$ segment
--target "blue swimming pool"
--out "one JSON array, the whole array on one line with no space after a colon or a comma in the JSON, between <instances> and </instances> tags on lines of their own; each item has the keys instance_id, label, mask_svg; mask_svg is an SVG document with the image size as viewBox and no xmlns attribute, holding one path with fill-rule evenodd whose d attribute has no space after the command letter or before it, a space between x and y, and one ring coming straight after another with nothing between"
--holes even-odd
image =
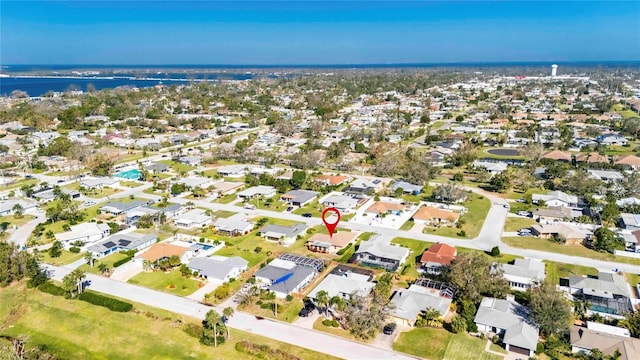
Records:
<instances>
[{"instance_id":1,"label":"blue swimming pool","mask_svg":"<svg viewBox=\"0 0 640 360\"><path fill-rule=\"evenodd\" d=\"M141 174L139 170L137 169L133 169L122 172L116 173L115 172L114 177L117 177L132 180L137 180L140 178Z\"/></svg>"},{"instance_id":2,"label":"blue swimming pool","mask_svg":"<svg viewBox=\"0 0 640 360\"><path fill-rule=\"evenodd\" d=\"M202 244L201 242L201 244L203 248L203 250L208 250L212 248L213 246L205 244Z\"/></svg>"}]
</instances>

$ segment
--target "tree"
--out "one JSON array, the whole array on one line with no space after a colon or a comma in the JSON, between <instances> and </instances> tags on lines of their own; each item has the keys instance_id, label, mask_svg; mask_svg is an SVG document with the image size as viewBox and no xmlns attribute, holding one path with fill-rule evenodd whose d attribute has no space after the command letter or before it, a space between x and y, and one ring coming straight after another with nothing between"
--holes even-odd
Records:
<instances>
[{"instance_id":1,"label":"tree","mask_svg":"<svg viewBox=\"0 0 640 360\"><path fill-rule=\"evenodd\" d=\"M108 273L109 269L107 265L103 263L99 263L98 265L98 269L102 275Z\"/></svg>"},{"instance_id":2,"label":"tree","mask_svg":"<svg viewBox=\"0 0 640 360\"><path fill-rule=\"evenodd\" d=\"M555 286L550 282L544 281L537 286L532 286L527 290L530 300L530 305L531 317L540 328L541 332L546 336L556 335L568 329L572 319L571 307L561 291L556 290Z\"/></svg>"},{"instance_id":3,"label":"tree","mask_svg":"<svg viewBox=\"0 0 640 360\"><path fill-rule=\"evenodd\" d=\"M306 171L297 170L293 172L291 180L291 186L296 189L298 189L302 187L305 183L307 178L307 174Z\"/></svg>"},{"instance_id":4,"label":"tree","mask_svg":"<svg viewBox=\"0 0 640 360\"><path fill-rule=\"evenodd\" d=\"M136 227L146 229L146 228L150 228L153 226L154 222L153 216L150 214L146 214L141 216L138 220L136 224Z\"/></svg>"},{"instance_id":5,"label":"tree","mask_svg":"<svg viewBox=\"0 0 640 360\"><path fill-rule=\"evenodd\" d=\"M328 291L322 290L318 292L316 296L316 300L317 304L321 310L321 311L325 317L327 316L327 312L329 301Z\"/></svg>"},{"instance_id":6,"label":"tree","mask_svg":"<svg viewBox=\"0 0 640 360\"><path fill-rule=\"evenodd\" d=\"M601 214L602 220L603 220L607 222L615 222L620 216L620 212L618 206L614 203L616 202L607 202L604 206L602 211Z\"/></svg>"},{"instance_id":7,"label":"tree","mask_svg":"<svg viewBox=\"0 0 640 360\"><path fill-rule=\"evenodd\" d=\"M455 333L462 333L466 332L467 328L467 322L462 316L458 315L458 316L454 317L452 321L451 322L451 330Z\"/></svg>"},{"instance_id":8,"label":"tree","mask_svg":"<svg viewBox=\"0 0 640 360\"><path fill-rule=\"evenodd\" d=\"M62 254L62 244L59 242L61 241L54 241L52 245L49 249L48 251L50 257L55 258L60 257Z\"/></svg>"},{"instance_id":9,"label":"tree","mask_svg":"<svg viewBox=\"0 0 640 360\"><path fill-rule=\"evenodd\" d=\"M231 307L225 307L223 310L223 320L226 324L229 320L235 313L234 309ZM227 339L230 338L229 326L227 324L226 328L227 332Z\"/></svg>"},{"instance_id":10,"label":"tree","mask_svg":"<svg viewBox=\"0 0 640 360\"><path fill-rule=\"evenodd\" d=\"M425 310L424 314L424 318L428 326L436 327L441 326L441 322L440 319L442 315L440 311L431 307L430 307Z\"/></svg>"},{"instance_id":11,"label":"tree","mask_svg":"<svg viewBox=\"0 0 640 360\"><path fill-rule=\"evenodd\" d=\"M91 267L95 267L94 266L95 257L93 253L89 252L87 252L84 257L84 258Z\"/></svg>"},{"instance_id":12,"label":"tree","mask_svg":"<svg viewBox=\"0 0 640 360\"><path fill-rule=\"evenodd\" d=\"M456 184L449 182L449 183L437 185L433 192L433 197L438 200L443 201L446 203L455 203L462 200L466 198L467 192L463 188Z\"/></svg>"},{"instance_id":13,"label":"tree","mask_svg":"<svg viewBox=\"0 0 640 360\"><path fill-rule=\"evenodd\" d=\"M498 192L502 193L509 189L511 185L510 183L510 179L507 174L503 173L499 173L501 174L496 174L491 180L488 185L490 185L492 190Z\"/></svg>"},{"instance_id":14,"label":"tree","mask_svg":"<svg viewBox=\"0 0 640 360\"><path fill-rule=\"evenodd\" d=\"M86 277L86 273L80 269L76 269L64 276L62 283L63 288L66 292L68 297L74 298L83 292L84 288L84 280Z\"/></svg>"},{"instance_id":15,"label":"tree","mask_svg":"<svg viewBox=\"0 0 640 360\"><path fill-rule=\"evenodd\" d=\"M182 276L185 277L189 277L193 274L192 273L190 269L187 264L182 264L180 267L180 271Z\"/></svg>"},{"instance_id":16,"label":"tree","mask_svg":"<svg viewBox=\"0 0 640 360\"><path fill-rule=\"evenodd\" d=\"M640 312L636 311L634 312L630 312L626 314L625 319L620 322L621 326L626 328L629 330L632 337L639 338L640 336Z\"/></svg>"},{"instance_id":17,"label":"tree","mask_svg":"<svg viewBox=\"0 0 640 360\"><path fill-rule=\"evenodd\" d=\"M623 245L620 240L618 240L614 232L605 227L600 227L594 231L594 240L592 241L592 245L596 250L601 251L613 252L617 246Z\"/></svg>"},{"instance_id":18,"label":"tree","mask_svg":"<svg viewBox=\"0 0 640 360\"><path fill-rule=\"evenodd\" d=\"M24 213L24 209L22 205L18 203L16 203L12 208L14 215L15 218L22 218L22 217Z\"/></svg>"},{"instance_id":19,"label":"tree","mask_svg":"<svg viewBox=\"0 0 640 360\"><path fill-rule=\"evenodd\" d=\"M494 268L491 258L483 253L474 252L458 255L444 271L442 275L446 281L456 286L456 297L460 300L468 300L475 303L481 300L483 293L491 296L504 298L509 292L509 286L507 281L503 276L503 272L501 268Z\"/></svg>"},{"instance_id":20,"label":"tree","mask_svg":"<svg viewBox=\"0 0 640 360\"><path fill-rule=\"evenodd\" d=\"M217 347L220 335L219 331L225 326L220 315L217 311L213 310L209 310L205 316L205 318L202 323L203 325L203 332L201 335L200 342L204 344L209 346L213 343L214 347ZM224 340L224 336L223 338L220 340Z\"/></svg>"},{"instance_id":21,"label":"tree","mask_svg":"<svg viewBox=\"0 0 640 360\"><path fill-rule=\"evenodd\" d=\"M185 191L186 190L186 186L184 184L180 183L175 183L171 186L170 191L172 195L178 195Z\"/></svg>"}]
</instances>

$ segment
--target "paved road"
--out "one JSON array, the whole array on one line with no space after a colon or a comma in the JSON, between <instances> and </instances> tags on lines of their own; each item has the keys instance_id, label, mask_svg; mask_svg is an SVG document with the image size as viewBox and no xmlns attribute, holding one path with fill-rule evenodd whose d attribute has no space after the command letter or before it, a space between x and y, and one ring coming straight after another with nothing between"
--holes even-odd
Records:
<instances>
[{"instance_id":1,"label":"paved road","mask_svg":"<svg viewBox=\"0 0 640 360\"><path fill-rule=\"evenodd\" d=\"M381 359L416 359L410 356L352 341L324 333L269 319L258 320L255 316L242 312L237 312L229 321L230 327L269 338L345 359L368 359L372 360ZM87 280L90 281L89 289L173 312L198 319L204 319L206 312L213 308L222 314L222 308L205 306L193 300L176 296L169 294L91 274L87 274ZM46 265L52 278L59 281L72 270L68 268Z\"/></svg>"},{"instance_id":2,"label":"paved road","mask_svg":"<svg viewBox=\"0 0 640 360\"><path fill-rule=\"evenodd\" d=\"M8 240L16 244L21 248L26 245L28 239L31 234L38 224L42 223L46 221L45 217L44 212L38 212L33 215L37 216L28 222L17 229L11 234Z\"/></svg>"}]
</instances>

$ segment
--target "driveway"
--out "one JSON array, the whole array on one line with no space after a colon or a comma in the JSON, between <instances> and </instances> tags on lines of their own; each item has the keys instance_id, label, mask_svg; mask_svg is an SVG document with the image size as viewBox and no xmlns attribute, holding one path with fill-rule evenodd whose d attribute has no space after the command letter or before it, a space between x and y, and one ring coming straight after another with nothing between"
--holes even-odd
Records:
<instances>
[{"instance_id":1,"label":"driveway","mask_svg":"<svg viewBox=\"0 0 640 360\"><path fill-rule=\"evenodd\" d=\"M308 329L313 329L313 325L315 322L320 316L319 312L315 309L312 314L310 316L306 317L300 317L295 321L292 323L293 325Z\"/></svg>"},{"instance_id":2,"label":"driveway","mask_svg":"<svg viewBox=\"0 0 640 360\"><path fill-rule=\"evenodd\" d=\"M25 224L17 228L9 237L9 242L13 242L21 248L26 246L27 240L37 225L46 221L45 217L44 212L38 212L33 215L37 216Z\"/></svg>"},{"instance_id":3,"label":"driveway","mask_svg":"<svg viewBox=\"0 0 640 360\"><path fill-rule=\"evenodd\" d=\"M110 277L111 279L119 281L126 282L133 277L143 271L143 266L141 262L137 261L130 261L114 269Z\"/></svg>"}]
</instances>

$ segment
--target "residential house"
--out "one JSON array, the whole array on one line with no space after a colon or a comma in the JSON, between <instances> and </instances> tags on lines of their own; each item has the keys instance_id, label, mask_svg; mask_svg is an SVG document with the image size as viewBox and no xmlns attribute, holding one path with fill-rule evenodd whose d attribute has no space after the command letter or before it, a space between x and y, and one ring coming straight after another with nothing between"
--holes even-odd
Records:
<instances>
[{"instance_id":1,"label":"residential house","mask_svg":"<svg viewBox=\"0 0 640 360\"><path fill-rule=\"evenodd\" d=\"M22 207L23 213L29 210L37 208L37 203L31 200L16 200L12 199L10 200L0 200L0 216L5 216L12 215L16 212L14 210L17 204Z\"/></svg>"},{"instance_id":2,"label":"residential house","mask_svg":"<svg viewBox=\"0 0 640 360\"><path fill-rule=\"evenodd\" d=\"M340 211L341 214L347 214L353 212L359 203L358 199L351 196L344 195L340 194L334 194L325 198L321 203L326 207L331 207L335 208Z\"/></svg>"},{"instance_id":3,"label":"residential house","mask_svg":"<svg viewBox=\"0 0 640 360\"><path fill-rule=\"evenodd\" d=\"M125 212L125 223L131 225L135 225L142 216L148 215L152 217L153 221L158 222L162 222L161 218L164 214L164 219L171 219L177 215L181 214L183 210L182 206L179 204L169 204L164 207L157 207L146 205L134 208Z\"/></svg>"},{"instance_id":4,"label":"residential house","mask_svg":"<svg viewBox=\"0 0 640 360\"><path fill-rule=\"evenodd\" d=\"M625 278L621 275L609 273L599 272L597 278L582 276L570 276L566 284L569 292L576 300L587 301L590 305L590 311L599 313L606 316L621 318L628 312L633 311L633 307L630 300L631 295ZM562 278L559 284L563 285Z\"/></svg>"},{"instance_id":5,"label":"residential house","mask_svg":"<svg viewBox=\"0 0 640 360\"><path fill-rule=\"evenodd\" d=\"M344 183L349 181L349 177L348 176L340 175L322 175L316 179L316 182L322 185L327 186L338 186L344 184Z\"/></svg>"},{"instance_id":6,"label":"residential house","mask_svg":"<svg viewBox=\"0 0 640 360\"><path fill-rule=\"evenodd\" d=\"M380 179L375 179L371 180L358 178L352 182L348 187L344 189L344 192L350 194L361 195L373 193L382 189L384 182Z\"/></svg>"},{"instance_id":7,"label":"residential house","mask_svg":"<svg viewBox=\"0 0 640 360\"><path fill-rule=\"evenodd\" d=\"M395 322L402 325L413 326L419 315L423 313L428 309L434 309L441 313L441 319L449 315L452 298L441 296L439 291L413 284L407 289L399 289L393 294L390 302L394 305L389 315Z\"/></svg>"},{"instance_id":8,"label":"residential house","mask_svg":"<svg viewBox=\"0 0 640 360\"><path fill-rule=\"evenodd\" d=\"M309 203L315 199L319 193L314 191L304 190L292 190L281 196L281 200L294 206L302 207Z\"/></svg>"},{"instance_id":9,"label":"residential house","mask_svg":"<svg viewBox=\"0 0 640 360\"><path fill-rule=\"evenodd\" d=\"M580 228L563 223L556 223L554 224L535 224L531 226L532 234L542 238L550 238L555 237L564 240L565 244L572 245L581 244L590 237L591 233Z\"/></svg>"},{"instance_id":10,"label":"residential house","mask_svg":"<svg viewBox=\"0 0 640 360\"><path fill-rule=\"evenodd\" d=\"M569 221L583 214L579 211L572 210L571 208L560 206L552 206L554 207L542 208L533 210L532 213L535 219L541 224L551 224L556 222L565 221Z\"/></svg>"},{"instance_id":11,"label":"residential house","mask_svg":"<svg viewBox=\"0 0 640 360\"><path fill-rule=\"evenodd\" d=\"M84 188L89 190L100 189L111 186L119 184L120 180L116 178L104 177L97 178L91 178L83 180L79 185Z\"/></svg>"},{"instance_id":12,"label":"residential house","mask_svg":"<svg viewBox=\"0 0 640 360\"><path fill-rule=\"evenodd\" d=\"M248 261L238 256L231 257L215 256L209 257L196 257L190 260L188 264L189 269L193 272L197 272L198 275L206 279L221 282L228 282L230 279L238 277L240 274L248 269Z\"/></svg>"},{"instance_id":13,"label":"residential house","mask_svg":"<svg viewBox=\"0 0 640 360\"><path fill-rule=\"evenodd\" d=\"M147 201L138 200L134 200L125 203L121 202L111 202L101 207L100 206L100 211L104 213L110 214L116 216L123 214L128 211L141 207L147 204Z\"/></svg>"},{"instance_id":14,"label":"residential house","mask_svg":"<svg viewBox=\"0 0 640 360\"><path fill-rule=\"evenodd\" d=\"M517 303L509 296L507 300L485 297L481 302L474 319L479 331L483 333L496 334L501 336L506 350L520 354L529 357L533 356L537 346L539 334L538 328L534 326L529 318L529 309Z\"/></svg>"},{"instance_id":15,"label":"residential house","mask_svg":"<svg viewBox=\"0 0 640 360\"><path fill-rule=\"evenodd\" d=\"M589 169L587 172L591 178L604 181L608 183L613 183L618 182L624 179L624 177L622 173L618 171L614 171L598 170Z\"/></svg>"},{"instance_id":16,"label":"residential house","mask_svg":"<svg viewBox=\"0 0 640 360\"><path fill-rule=\"evenodd\" d=\"M422 269L428 274L433 275L439 275L444 267L449 266L457 254L456 248L445 244L440 243L431 245L422 255L420 261Z\"/></svg>"},{"instance_id":17,"label":"residential house","mask_svg":"<svg viewBox=\"0 0 640 360\"><path fill-rule=\"evenodd\" d=\"M620 214L620 224L622 228L632 231L636 230L640 230L640 214L624 213Z\"/></svg>"},{"instance_id":18,"label":"residential house","mask_svg":"<svg viewBox=\"0 0 640 360\"><path fill-rule=\"evenodd\" d=\"M590 152L592 153L580 153L575 155L575 159L577 163L598 164L609 164L610 162L609 157L605 155L601 155L595 152Z\"/></svg>"},{"instance_id":19,"label":"residential house","mask_svg":"<svg viewBox=\"0 0 640 360\"><path fill-rule=\"evenodd\" d=\"M401 203L390 202L382 201L378 201L369 206L365 211L365 213L372 214L377 217L381 217L388 214L395 215L400 215L406 206Z\"/></svg>"},{"instance_id":20,"label":"residential house","mask_svg":"<svg viewBox=\"0 0 640 360\"><path fill-rule=\"evenodd\" d=\"M572 353L583 355L590 355L593 349L598 349L604 355L621 360L631 360L640 359L640 339L632 338L627 329L588 321L586 327L576 326L572 326L570 330L570 340Z\"/></svg>"},{"instance_id":21,"label":"residential house","mask_svg":"<svg viewBox=\"0 0 640 360\"><path fill-rule=\"evenodd\" d=\"M236 236L245 235L249 233L253 228L254 224L247 219L244 214L235 214L227 218L219 218L215 221L214 225L216 229L217 233L228 236Z\"/></svg>"},{"instance_id":22,"label":"residential house","mask_svg":"<svg viewBox=\"0 0 640 360\"><path fill-rule=\"evenodd\" d=\"M640 199L635 197L626 197L628 198L623 198L616 200L616 204L618 207L622 207L632 205L640 205Z\"/></svg>"},{"instance_id":23,"label":"residential house","mask_svg":"<svg viewBox=\"0 0 640 360\"><path fill-rule=\"evenodd\" d=\"M292 245L297 239L308 227L305 223L296 223L289 226L276 225L272 224L268 224L260 230L260 234L265 240L277 242L279 245L288 246Z\"/></svg>"},{"instance_id":24,"label":"residential house","mask_svg":"<svg viewBox=\"0 0 640 360\"><path fill-rule=\"evenodd\" d=\"M353 256L352 261L363 265L383 268L388 271L395 271L405 262L409 255L409 249L402 247L389 244L379 235L373 237L367 241L362 241L358 249Z\"/></svg>"},{"instance_id":25,"label":"residential house","mask_svg":"<svg viewBox=\"0 0 640 360\"><path fill-rule=\"evenodd\" d=\"M200 166L200 165L202 161L202 157L198 156L182 156L178 158L177 158L176 162L191 166L196 166L194 167Z\"/></svg>"},{"instance_id":26,"label":"residential house","mask_svg":"<svg viewBox=\"0 0 640 360\"><path fill-rule=\"evenodd\" d=\"M543 154L542 158L545 159L553 160L559 162L571 163L572 161L572 156L570 153L558 150L554 150Z\"/></svg>"},{"instance_id":27,"label":"residential house","mask_svg":"<svg viewBox=\"0 0 640 360\"><path fill-rule=\"evenodd\" d=\"M532 194L532 200L534 204L536 204L543 200L547 207L559 207L578 208L578 197L574 195L570 195L561 191L551 191L545 195L543 194Z\"/></svg>"},{"instance_id":28,"label":"residential house","mask_svg":"<svg viewBox=\"0 0 640 360\"><path fill-rule=\"evenodd\" d=\"M284 298L292 293L301 292L304 287L321 271L324 266L324 261L317 259L309 258L291 254L283 254L278 258L273 260L254 274L256 281L275 293L278 298Z\"/></svg>"},{"instance_id":29,"label":"residential house","mask_svg":"<svg viewBox=\"0 0 640 360\"><path fill-rule=\"evenodd\" d=\"M189 229L200 228L208 226L212 224L212 220L211 216L207 215L205 211L201 209L194 209L189 211L182 214L174 219L174 223L178 228Z\"/></svg>"},{"instance_id":30,"label":"residential house","mask_svg":"<svg viewBox=\"0 0 640 360\"><path fill-rule=\"evenodd\" d=\"M157 240L157 234L144 234L133 232L129 232L127 233L117 233L88 247L87 250L95 256L101 258L113 253L121 251L140 250L155 244Z\"/></svg>"},{"instance_id":31,"label":"residential house","mask_svg":"<svg viewBox=\"0 0 640 360\"><path fill-rule=\"evenodd\" d=\"M616 134L609 134L605 135L597 136L596 140L599 144L604 145L614 145L623 146L628 144L628 140L624 137Z\"/></svg>"},{"instance_id":32,"label":"residential house","mask_svg":"<svg viewBox=\"0 0 640 360\"><path fill-rule=\"evenodd\" d=\"M101 223L88 222L70 226L70 230L58 233L54 235L56 240L61 242L67 248L73 244L73 243L80 242L85 244L97 241L110 235L111 229L107 224Z\"/></svg>"},{"instance_id":33,"label":"residential house","mask_svg":"<svg viewBox=\"0 0 640 360\"><path fill-rule=\"evenodd\" d=\"M330 299L335 296L338 296L346 300L349 300L351 295L355 294L361 296L366 296L372 291L375 286L375 283L371 282L371 276L354 272L344 272L336 273L332 272L309 293L308 297L317 303L317 294L321 291L325 291Z\"/></svg>"},{"instance_id":34,"label":"residential house","mask_svg":"<svg viewBox=\"0 0 640 360\"><path fill-rule=\"evenodd\" d=\"M507 279L512 290L516 290L525 291L533 285L545 279L545 264L538 260L526 258L524 259L515 259L513 264L503 264L499 265L502 269L504 278Z\"/></svg>"},{"instance_id":35,"label":"residential house","mask_svg":"<svg viewBox=\"0 0 640 360\"><path fill-rule=\"evenodd\" d=\"M400 181L395 181L391 187L392 191L394 191L394 192L398 189L402 189L402 192L406 194L410 194L417 195L422 191L422 186L409 183L410 182Z\"/></svg>"},{"instance_id":36,"label":"residential house","mask_svg":"<svg viewBox=\"0 0 640 360\"><path fill-rule=\"evenodd\" d=\"M435 207L429 206L423 206L414 214L412 218L415 223L430 226L450 226L456 224L460 217L460 213L453 211L444 209L440 209Z\"/></svg>"},{"instance_id":37,"label":"residential house","mask_svg":"<svg viewBox=\"0 0 640 360\"><path fill-rule=\"evenodd\" d=\"M507 170L508 164L504 162L500 161L489 161L475 160L473 163L473 167L477 169L480 168L484 169L493 175L499 174Z\"/></svg>"},{"instance_id":38,"label":"residential house","mask_svg":"<svg viewBox=\"0 0 640 360\"><path fill-rule=\"evenodd\" d=\"M197 187L202 189L206 189L214 184L214 180L210 178L198 176L190 176L178 180L175 182L182 184L189 189L193 189Z\"/></svg>"},{"instance_id":39,"label":"residential house","mask_svg":"<svg viewBox=\"0 0 640 360\"><path fill-rule=\"evenodd\" d=\"M163 173L168 172L170 168L167 164L159 162L155 162L147 166L146 165L146 170L147 170L153 173Z\"/></svg>"},{"instance_id":40,"label":"residential house","mask_svg":"<svg viewBox=\"0 0 640 360\"><path fill-rule=\"evenodd\" d=\"M218 174L227 177L237 178L245 176L247 173L247 167L244 165L230 165L226 166L222 166L217 169Z\"/></svg>"},{"instance_id":41,"label":"residential house","mask_svg":"<svg viewBox=\"0 0 640 360\"><path fill-rule=\"evenodd\" d=\"M354 232L346 231L340 231L330 236L327 234L315 233L308 239L305 245L311 251L325 253L335 253L346 246L357 238L358 234Z\"/></svg>"},{"instance_id":42,"label":"residential house","mask_svg":"<svg viewBox=\"0 0 640 360\"><path fill-rule=\"evenodd\" d=\"M189 260L196 256L202 248L203 245L187 243L179 241L174 242L170 243L165 242L156 244L152 246L144 252L140 254L140 258L150 263L156 263L164 259L168 259L173 256L179 256L181 263L188 264Z\"/></svg>"},{"instance_id":43,"label":"residential house","mask_svg":"<svg viewBox=\"0 0 640 360\"><path fill-rule=\"evenodd\" d=\"M266 186L260 185L258 186L254 186L250 188L244 190L237 193L238 197L245 200L252 199L255 197L272 198L277 192L275 188L271 186Z\"/></svg>"},{"instance_id":44,"label":"residential house","mask_svg":"<svg viewBox=\"0 0 640 360\"><path fill-rule=\"evenodd\" d=\"M215 182L212 186L214 190L220 197L232 194L244 187L245 184L242 182L235 182L224 181L220 182Z\"/></svg>"},{"instance_id":45,"label":"residential house","mask_svg":"<svg viewBox=\"0 0 640 360\"><path fill-rule=\"evenodd\" d=\"M640 157L633 155L628 155L624 156L620 156L615 159L614 164L622 167L627 169L636 170L640 170Z\"/></svg>"}]
</instances>

